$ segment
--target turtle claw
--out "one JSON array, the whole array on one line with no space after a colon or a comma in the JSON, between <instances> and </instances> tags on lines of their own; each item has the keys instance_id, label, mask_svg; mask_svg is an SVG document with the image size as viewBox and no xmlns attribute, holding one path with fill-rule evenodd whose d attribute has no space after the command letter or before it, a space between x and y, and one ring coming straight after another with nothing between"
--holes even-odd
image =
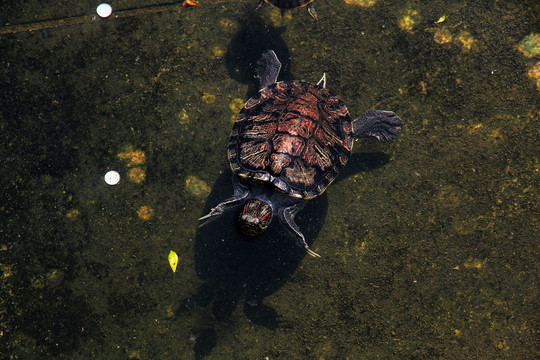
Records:
<instances>
[{"instance_id":1,"label":"turtle claw","mask_svg":"<svg viewBox=\"0 0 540 360\"><path fill-rule=\"evenodd\" d=\"M199 218L198 221L200 221L208 218L212 216L212 214L210 213L206 215Z\"/></svg>"},{"instance_id":2,"label":"turtle claw","mask_svg":"<svg viewBox=\"0 0 540 360\"><path fill-rule=\"evenodd\" d=\"M309 255L315 258L321 258L321 256L307 247L306 246L306 250Z\"/></svg>"},{"instance_id":3,"label":"turtle claw","mask_svg":"<svg viewBox=\"0 0 540 360\"><path fill-rule=\"evenodd\" d=\"M224 212L235 207L241 203L247 193L246 193L241 196L234 197L219 204L211 209L209 213L199 218L199 221L204 220L204 222L198 226L199 228L215 220L221 216Z\"/></svg>"},{"instance_id":4,"label":"turtle claw","mask_svg":"<svg viewBox=\"0 0 540 360\"><path fill-rule=\"evenodd\" d=\"M212 208L210 212L206 215L203 216L198 219L199 221L204 220L199 226L199 228L200 228L204 226L218 218L218 217L222 215L223 211L222 209L218 209L219 205L215 208Z\"/></svg>"}]
</instances>

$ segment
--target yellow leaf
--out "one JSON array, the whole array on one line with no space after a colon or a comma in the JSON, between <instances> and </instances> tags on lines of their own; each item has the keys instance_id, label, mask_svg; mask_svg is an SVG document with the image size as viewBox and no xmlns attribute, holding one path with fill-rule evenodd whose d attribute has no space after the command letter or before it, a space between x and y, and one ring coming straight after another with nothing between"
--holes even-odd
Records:
<instances>
[{"instance_id":1,"label":"yellow leaf","mask_svg":"<svg viewBox=\"0 0 540 360\"><path fill-rule=\"evenodd\" d=\"M177 254L173 251L171 250L168 256L168 258L169 264L174 273L176 270L178 262L178 258Z\"/></svg>"},{"instance_id":2,"label":"yellow leaf","mask_svg":"<svg viewBox=\"0 0 540 360\"><path fill-rule=\"evenodd\" d=\"M441 23L445 21L446 20L446 16L444 15L440 17L435 23Z\"/></svg>"}]
</instances>

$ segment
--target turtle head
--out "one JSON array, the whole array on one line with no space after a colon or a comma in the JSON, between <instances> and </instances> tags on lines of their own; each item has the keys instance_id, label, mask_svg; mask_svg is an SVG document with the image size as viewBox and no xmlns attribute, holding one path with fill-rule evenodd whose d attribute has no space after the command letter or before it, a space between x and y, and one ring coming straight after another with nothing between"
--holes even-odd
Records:
<instances>
[{"instance_id":1,"label":"turtle head","mask_svg":"<svg viewBox=\"0 0 540 360\"><path fill-rule=\"evenodd\" d=\"M251 236L255 236L260 234L266 230L272 219L272 209L271 205L264 201L257 199L252 199L247 201L239 215L238 220L238 224L241 231L244 235Z\"/></svg>"}]
</instances>

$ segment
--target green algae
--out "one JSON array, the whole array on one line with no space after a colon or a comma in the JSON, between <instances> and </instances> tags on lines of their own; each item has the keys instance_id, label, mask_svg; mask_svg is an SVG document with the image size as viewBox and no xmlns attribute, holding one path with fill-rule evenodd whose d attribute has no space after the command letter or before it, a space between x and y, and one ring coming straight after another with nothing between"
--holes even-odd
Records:
<instances>
[{"instance_id":1,"label":"green algae","mask_svg":"<svg viewBox=\"0 0 540 360\"><path fill-rule=\"evenodd\" d=\"M531 34L527 36L519 43L518 47L519 51L523 53L527 57L531 58L534 57L538 57L540 54L540 34Z\"/></svg>"}]
</instances>

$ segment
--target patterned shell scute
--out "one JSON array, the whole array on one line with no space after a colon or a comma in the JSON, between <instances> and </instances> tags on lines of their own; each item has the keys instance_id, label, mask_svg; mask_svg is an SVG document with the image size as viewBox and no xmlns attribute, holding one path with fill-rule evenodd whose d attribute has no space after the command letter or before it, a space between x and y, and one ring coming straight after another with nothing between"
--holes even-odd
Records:
<instances>
[{"instance_id":1,"label":"patterned shell scute","mask_svg":"<svg viewBox=\"0 0 540 360\"><path fill-rule=\"evenodd\" d=\"M351 119L344 103L324 88L303 82L290 81L275 83L265 88L256 96L249 100L241 111L233 127L229 145L229 158L232 170L240 177L252 182L271 183L278 191L297 197L309 199L321 194L336 177L348 160L353 143Z\"/></svg>"},{"instance_id":2,"label":"patterned shell scute","mask_svg":"<svg viewBox=\"0 0 540 360\"><path fill-rule=\"evenodd\" d=\"M314 1L312 0L265 0L266 2L271 4L281 9L288 10L286 9L291 9L308 5L310 3Z\"/></svg>"}]
</instances>

